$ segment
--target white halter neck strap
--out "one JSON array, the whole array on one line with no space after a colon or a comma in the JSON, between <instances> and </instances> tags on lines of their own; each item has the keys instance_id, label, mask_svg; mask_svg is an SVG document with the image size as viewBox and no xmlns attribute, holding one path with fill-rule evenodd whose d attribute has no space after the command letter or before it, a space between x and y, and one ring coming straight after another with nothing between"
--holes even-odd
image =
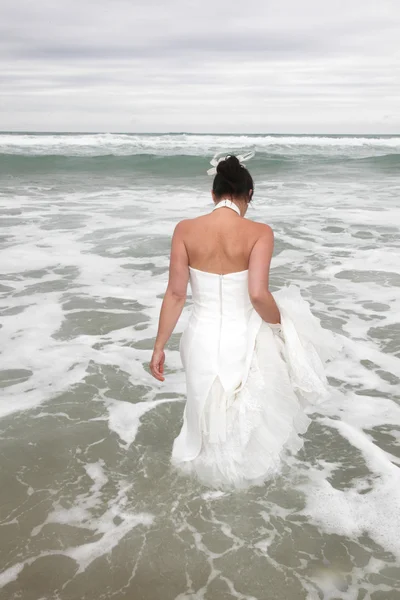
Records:
<instances>
[{"instance_id":1,"label":"white halter neck strap","mask_svg":"<svg viewBox=\"0 0 400 600\"><path fill-rule=\"evenodd\" d=\"M240 210L236 204L230 200L228 199L224 199L220 201L214 206L213 210L226 206L226 207L231 208L240 215Z\"/></svg>"}]
</instances>

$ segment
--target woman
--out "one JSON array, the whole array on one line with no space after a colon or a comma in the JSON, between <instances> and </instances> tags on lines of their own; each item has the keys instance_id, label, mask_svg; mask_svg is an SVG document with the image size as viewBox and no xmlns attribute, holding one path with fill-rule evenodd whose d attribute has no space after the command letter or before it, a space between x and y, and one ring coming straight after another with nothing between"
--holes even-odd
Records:
<instances>
[{"instance_id":1,"label":"woman","mask_svg":"<svg viewBox=\"0 0 400 600\"><path fill-rule=\"evenodd\" d=\"M297 451L304 443L299 434L305 432L310 422L304 411L307 405L316 403L325 398L328 390L323 364L337 344L333 334L323 330L296 288L292 285L273 294L269 290L269 273L274 244L274 235L271 226L244 218L253 195L254 187L252 176L236 156L231 155L218 162L212 190L214 207L207 215L178 222L172 237L168 286L162 304L157 336L150 365L151 372L156 379L164 381L164 347L175 327L185 303L188 281L191 285L193 308L187 326L181 337L179 349L186 376L187 396L181 431L174 442L171 462L183 472L195 474L205 484L219 488L233 487L242 488L260 484L280 472L284 453Z\"/></svg>"}]
</instances>

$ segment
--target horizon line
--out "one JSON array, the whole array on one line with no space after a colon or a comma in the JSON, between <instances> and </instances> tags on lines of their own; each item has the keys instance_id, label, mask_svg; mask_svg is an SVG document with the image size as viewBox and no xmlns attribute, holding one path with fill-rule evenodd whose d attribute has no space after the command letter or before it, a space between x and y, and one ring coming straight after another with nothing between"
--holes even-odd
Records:
<instances>
[{"instance_id":1,"label":"horizon line","mask_svg":"<svg viewBox=\"0 0 400 600\"><path fill-rule=\"evenodd\" d=\"M40 134L89 135L109 134L112 135L195 135L204 136L209 135L232 136L240 136L244 135L253 136L312 136L359 137L374 136L395 137L400 136L400 132L392 133L347 133L343 132L339 133L322 133L304 132L298 133L290 132L286 133L282 132L228 132L211 131L207 132L183 131L148 131L144 132L128 131L78 131L48 130L44 131L34 130L0 130L0 134Z\"/></svg>"}]
</instances>

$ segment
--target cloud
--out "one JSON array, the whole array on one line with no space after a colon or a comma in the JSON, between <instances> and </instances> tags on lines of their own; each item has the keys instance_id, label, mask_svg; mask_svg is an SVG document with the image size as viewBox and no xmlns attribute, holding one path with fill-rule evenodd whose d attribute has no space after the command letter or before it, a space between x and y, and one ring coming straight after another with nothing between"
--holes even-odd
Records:
<instances>
[{"instance_id":1,"label":"cloud","mask_svg":"<svg viewBox=\"0 0 400 600\"><path fill-rule=\"evenodd\" d=\"M400 51L398 41L400 14L396 0L337 2L330 5L313 0L249 0L245 5L226 1L171 0L167 3L151 0L147 2L60 0L56 3L45 0L39 2L3 0L0 32L0 128L4 130L117 131L319 132L400 132Z\"/></svg>"}]
</instances>

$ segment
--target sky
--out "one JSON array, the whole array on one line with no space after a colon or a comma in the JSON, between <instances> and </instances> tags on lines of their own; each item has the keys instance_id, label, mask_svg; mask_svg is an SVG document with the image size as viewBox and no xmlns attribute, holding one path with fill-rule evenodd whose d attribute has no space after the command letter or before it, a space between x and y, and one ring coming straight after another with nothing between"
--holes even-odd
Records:
<instances>
[{"instance_id":1,"label":"sky","mask_svg":"<svg viewBox=\"0 0 400 600\"><path fill-rule=\"evenodd\" d=\"M145 0L0 0L0 130L15 131L149 132L290 133L400 133L400 2L396 0L237 0Z\"/></svg>"}]
</instances>

